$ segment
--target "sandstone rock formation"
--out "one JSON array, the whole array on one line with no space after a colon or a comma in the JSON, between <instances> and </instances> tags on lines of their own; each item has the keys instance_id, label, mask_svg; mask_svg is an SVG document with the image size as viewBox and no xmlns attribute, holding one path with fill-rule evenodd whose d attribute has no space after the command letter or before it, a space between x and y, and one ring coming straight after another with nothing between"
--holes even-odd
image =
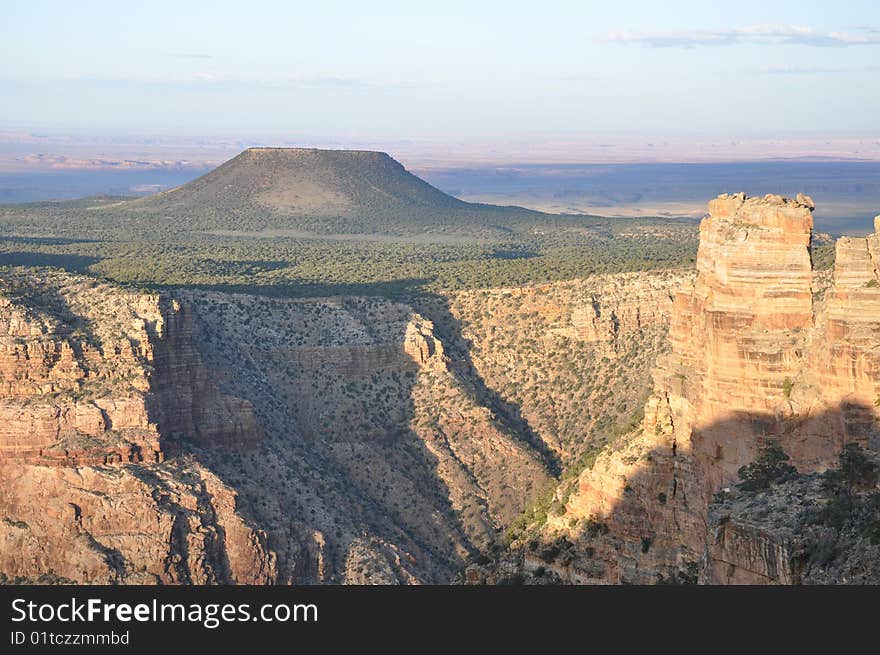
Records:
<instances>
[{"instance_id":1,"label":"sandstone rock formation","mask_svg":"<svg viewBox=\"0 0 880 655\"><path fill-rule=\"evenodd\" d=\"M264 538L236 514L235 493L203 467L179 461L163 465L166 455L180 452L183 438L210 446L249 447L259 442L261 432L248 402L220 393L202 364L182 308L155 295L129 291L88 278L55 272L14 269L3 272L0 294L0 476L0 572L10 579L33 580L45 574L76 582L265 583L274 579L274 557L265 547Z\"/></svg>"},{"instance_id":2,"label":"sandstone rock formation","mask_svg":"<svg viewBox=\"0 0 880 655\"><path fill-rule=\"evenodd\" d=\"M15 269L4 275L0 292L0 391L0 460L48 463L109 463L163 460L168 438L183 433L209 444L228 443L239 445L259 439L259 429L249 405L239 399L221 395L208 378L192 338L187 316L178 303L161 301L158 296L127 291L91 279L47 271L36 273Z\"/></svg>"},{"instance_id":3,"label":"sandstone rock formation","mask_svg":"<svg viewBox=\"0 0 880 655\"><path fill-rule=\"evenodd\" d=\"M580 580L651 583L671 580L738 581L793 582L796 577L785 566L784 545L751 528L729 526L710 537L707 513L712 494L736 484L738 468L753 460L763 439L776 438L801 472L822 470L833 462L845 442L876 445L880 367L880 280L874 258L879 236L839 240L833 279L827 291L811 270L810 247L813 202L804 195L789 201L778 196L752 197L723 195L711 202L701 226L696 278L676 294L670 330L671 352L660 359L654 373L654 390L646 404L644 424L634 439L603 453L567 492L564 512L549 518L542 534L545 541L565 535L577 547L567 566L591 572Z\"/></svg>"},{"instance_id":4,"label":"sandstone rock formation","mask_svg":"<svg viewBox=\"0 0 880 655\"><path fill-rule=\"evenodd\" d=\"M131 467L49 466L9 463L0 466L0 514L0 571L9 579L33 580L44 574L63 581L108 584L266 584L275 580L274 557L267 549L264 534L251 528L236 513L236 494L215 476L198 465L182 463Z\"/></svg>"}]
</instances>

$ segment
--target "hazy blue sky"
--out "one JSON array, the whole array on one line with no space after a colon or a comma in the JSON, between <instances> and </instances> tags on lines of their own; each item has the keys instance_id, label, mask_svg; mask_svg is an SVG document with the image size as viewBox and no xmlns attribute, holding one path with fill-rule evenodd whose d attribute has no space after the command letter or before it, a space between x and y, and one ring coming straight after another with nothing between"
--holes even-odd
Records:
<instances>
[{"instance_id":1,"label":"hazy blue sky","mask_svg":"<svg viewBox=\"0 0 880 655\"><path fill-rule=\"evenodd\" d=\"M723 135L787 132L878 134L877 115L880 99L880 4L876 0L837 2L774 1L698 2L452 2L432 3L435 13L414 12L415 2L136 2L49 2L4 0L0 6L0 127L112 131L131 130L194 134L286 133L319 137L398 138L495 137L622 132L661 134L700 132Z\"/></svg>"}]
</instances>

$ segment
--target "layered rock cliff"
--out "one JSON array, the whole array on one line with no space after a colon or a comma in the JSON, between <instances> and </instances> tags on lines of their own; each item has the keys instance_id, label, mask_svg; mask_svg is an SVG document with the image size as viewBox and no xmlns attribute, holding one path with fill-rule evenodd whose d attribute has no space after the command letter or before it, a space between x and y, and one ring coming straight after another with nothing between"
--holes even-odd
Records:
<instances>
[{"instance_id":1,"label":"layered rock cliff","mask_svg":"<svg viewBox=\"0 0 880 655\"><path fill-rule=\"evenodd\" d=\"M238 445L259 440L259 429L249 405L240 399L222 395L210 381L192 338L188 315L177 302L163 300L155 295L128 291L87 278L55 272L14 269L3 275L0 290L0 417L5 418L0 429L0 461L78 463L159 462L177 434L187 434L208 444L231 443Z\"/></svg>"},{"instance_id":2,"label":"layered rock cliff","mask_svg":"<svg viewBox=\"0 0 880 655\"><path fill-rule=\"evenodd\" d=\"M580 581L653 583L660 581L797 581L783 543L752 527L730 523L714 534L709 528L709 506L713 495L737 484L739 468L752 461L767 439L777 440L801 472L822 471L834 462L843 445L852 442L876 447L880 352L880 283L874 257L878 236L840 240L831 286L812 272L810 250L813 202L803 195L792 201L777 196L753 197L723 195L709 204L709 214L701 223L696 279L686 282L675 296L670 331L671 352L658 361L642 428L624 443L603 452L592 467L556 493L563 509L548 519L524 557L561 538L572 544L567 560L567 575Z\"/></svg>"},{"instance_id":3,"label":"layered rock cliff","mask_svg":"<svg viewBox=\"0 0 880 655\"><path fill-rule=\"evenodd\" d=\"M128 290L88 278L49 270L6 269L2 272L0 374L0 477L0 572L5 580L119 583L426 582L448 580L466 554L486 546L549 477L539 454L481 403L469 382L452 371L431 323L402 304L359 298L285 301L219 294L184 294L180 299Z\"/></svg>"},{"instance_id":4,"label":"layered rock cliff","mask_svg":"<svg viewBox=\"0 0 880 655\"><path fill-rule=\"evenodd\" d=\"M29 582L40 580L104 584L268 584L275 579L275 557L267 548L265 534L249 525L236 511L236 493L209 471L191 461L151 465L122 467L62 466L50 467L16 463L0 465L0 572L6 581Z\"/></svg>"},{"instance_id":5,"label":"layered rock cliff","mask_svg":"<svg viewBox=\"0 0 880 655\"><path fill-rule=\"evenodd\" d=\"M91 279L48 270L9 269L3 272L0 293L0 512L0 571L7 579L31 581L46 576L77 582L266 583L274 578L274 557L265 547L265 539L236 513L236 493L203 467L188 461L164 462L166 456L179 454L183 438L210 446L253 447L262 436L249 402L220 393L211 381L193 342L187 315L178 304L155 295L126 290Z\"/></svg>"}]
</instances>

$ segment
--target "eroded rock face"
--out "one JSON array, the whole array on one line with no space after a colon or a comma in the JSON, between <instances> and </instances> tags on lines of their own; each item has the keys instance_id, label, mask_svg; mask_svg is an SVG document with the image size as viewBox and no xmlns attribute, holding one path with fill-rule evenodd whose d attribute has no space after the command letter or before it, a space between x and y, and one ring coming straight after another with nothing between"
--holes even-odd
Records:
<instances>
[{"instance_id":1,"label":"eroded rock face","mask_svg":"<svg viewBox=\"0 0 880 655\"><path fill-rule=\"evenodd\" d=\"M880 236L876 233L864 238L843 237L836 243L836 258L832 284L824 296L824 302L817 305L816 328L812 337L808 365L802 375L802 385L795 384L792 400L800 411L815 405L815 397L821 398L824 405L839 404L839 415L830 417L834 425L808 423L805 427L813 434L821 432L838 434L844 442L857 441L878 450L876 435L877 401L880 396L880 350L877 346L880 333ZM875 221L875 230L880 231L880 216Z\"/></svg>"},{"instance_id":2,"label":"eroded rock face","mask_svg":"<svg viewBox=\"0 0 880 655\"><path fill-rule=\"evenodd\" d=\"M672 305L670 289L688 275L685 271L603 276L564 284L443 296L423 311L388 299L344 297L296 300L194 291L167 297L128 291L77 275L10 270L0 320L9 334L0 357L0 405L4 491L0 503L5 541L0 541L0 572L13 579L59 578L76 582L251 583L409 583L449 581L467 556L492 544L499 534L550 481L551 457L576 458L575 441L586 441L575 411L586 401L592 409L614 394L624 416L640 406ZM602 416L584 416L585 425L600 430ZM512 380L524 394L495 391ZM579 376L597 380L595 386L577 384Z\"/></svg>"},{"instance_id":3,"label":"eroded rock face","mask_svg":"<svg viewBox=\"0 0 880 655\"><path fill-rule=\"evenodd\" d=\"M696 393L689 399L696 410L693 421L705 424L732 410L773 412L784 398L783 379L798 368L803 349L803 332L811 327L813 318L811 285L812 275L809 246L812 223L811 209L805 205L772 197L760 199L740 196L718 197L709 204L710 215L701 224L696 277L692 288L685 288L677 293L670 335L676 366L690 373L688 386Z\"/></svg>"},{"instance_id":4,"label":"eroded rock face","mask_svg":"<svg viewBox=\"0 0 880 655\"><path fill-rule=\"evenodd\" d=\"M693 276L692 271L661 271L594 276L585 279L519 288L470 290L450 294L443 308L429 308L443 334L459 333L466 342L456 347L455 338L450 338L453 366L471 365L498 397L524 419L528 428L567 466L591 450L597 449L616 425L641 422L641 412L651 385L651 370L659 353L666 349L669 318L673 308L673 291Z\"/></svg>"},{"instance_id":5,"label":"eroded rock face","mask_svg":"<svg viewBox=\"0 0 880 655\"><path fill-rule=\"evenodd\" d=\"M603 453L592 468L582 474L562 516L549 518L545 535L568 534L601 565L607 581L648 583L688 577L698 568L706 581L796 581L795 573L785 568L784 545L745 527L727 526L710 535L707 526L708 505L714 492L737 483L737 469L754 459L762 438L777 438L800 471L818 471L832 465L843 444L855 440L867 445L876 442L877 408L873 405L880 389L880 280L874 262L878 236L839 240L833 281L827 291L814 281L809 248L812 225L812 201L803 195L792 201L774 195L751 199L740 194L716 198L702 223L696 278L676 294L670 330L671 354L660 359L654 373L654 392L646 404L643 431L624 447ZM607 534L589 535L586 529L597 521L608 527ZM734 558L742 564L742 571L729 569Z\"/></svg>"},{"instance_id":6,"label":"eroded rock face","mask_svg":"<svg viewBox=\"0 0 880 655\"><path fill-rule=\"evenodd\" d=\"M488 547L497 534L550 479L544 461L485 402L471 382L456 371L431 320L402 303L380 298L271 299L244 295L191 292L184 299L197 315L201 341L218 383L235 395L252 400L267 433L261 456L233 463L215 462L216 470L236 477L236 485L258 519L278 545L281 580L287 582L448 582L461 560L476 549Z\"/></svg>"},{"instance_id":7,"label":"eroded rock face","mask_svg":"<svg viewBox=\"0 0 880 655\"><path fill-rule=\"evenodd\" d=\"M180 451L181 438L209 447L226 446L249 447L259 442L261 432L248 402L220 393L210 378L193 343L187 315L178 304L154 295L126 290L88 278L51 271L10 270L3 272L0 294L0 545L0 572L11 579L32 580L48 575L75 582L120 583L266 583L274 579L274 556L266 549L264 537L237 514L235 493L203 467L181 461L163 464L166 454Z\"/></svg>"},{"instance_id":8,"label":"eroded rock face","mask_svg":"<svg viewBox=\"0 0 880 655\"><path fill-rule=\"evenodd\" d=\"M800 584L802 579L797 548L791 540L771 530L766 530L751 524L727 519L711 526L709 551L711 555L705 575L707 580L714 584L762 585L767 584Z\"/></svg>"},{"instance_id":9,"label":"eroded rock face","mask_svg":"<svg viewBox=\"0 0 880 655\"><path fill-rule=\"evenodd\" d=\"M267 549L264 534L251 528L235 512L236 494L211 473L196 464L137 465L117 468L76 466L49 467L15 463L0 465L0 514L0 571L10 578L36 579L45 574L68 581L107 584L267 584L275 579L275 558Z\"/></svg>"},{"instance_id":10,"label":"eroded rock face","mask_svg":"<svg viewBox=\"0 0 880 655\"><path fill-rule=\"evenodd\" d=\"M821 473L802 473L778 480L765 489L733 489L714 498L709 510L707 559L704 581L718 584L876 584L880 576L880 541L877 537L872 497L877 492L869 489L854 492L847 502L852 503L852 509L844 514L832 513L833 519L827 514L828 503L840 500L839 490L828 488Z\"/></svg>"},{"instance_id":11,"label":"eroded rock face","mask_svg":"<svg viewBox=\"0 0 880 655\"><path fill-rule=\"evenodd\" d=\"M153 364L154 371L150 377L150 393L147 398L147 404L161 432L167 435L182 435L208 447L217 445L242 449L253 448L261 439L263 434L250 402L233 395L221 393L203 363L198 347L190 309L175 300L161 299L159 303L163 315L165 328L155 341Z\"/></svg>"},{"instance_id":12,"label":"eroded rock face","mask_svg":"<svg viewBox=\"0 0 880 655\"><path fill-rule=\"evenodd\" d=\"M50 464L70 463L85 464L162 461L170 437L181 434L209 445L248 445L258 441L261 433L248 402L220 394L204 367L192 338L189 316L178 303L153 295L128 291L87 278L46 271L38 274L16 269L4 275L0 304L0 460Z\"/></svg>"}]
</instances>

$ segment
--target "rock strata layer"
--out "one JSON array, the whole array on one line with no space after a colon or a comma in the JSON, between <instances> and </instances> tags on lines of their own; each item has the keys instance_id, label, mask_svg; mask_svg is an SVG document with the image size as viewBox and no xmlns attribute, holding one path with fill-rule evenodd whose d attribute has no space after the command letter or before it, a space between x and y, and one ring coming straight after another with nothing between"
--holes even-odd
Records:
<instances>
[{"instance_id":1,"label":"rock strata layer","mask_svg":"<svg viewBox=\"0 0 880 655\"><path fill-rule=\"evenodd\" d=\"M132 292L86 278L57 273L16 270L4 275L0 292L0 460L48 464L107 464L137 462L161 462L177 436L186 436L207 445L247 446L259 440L261 432L248 402L220 393L210 379L193 340L190 317L179 303L155 295Z\"/></svg>"},{"instance_id":2,"label":"rock strata layer","mask_svg":"<svg viewBox=\"0 0 880 655\"><path fill-rule=\"evenodd\" d=\"M252 527L237 512L237 494L203 466L179 457L172 463L164 460L188 446L254 448L262 435L249 402L221 393L211 380L194 343L189 315L177 302L156 295L130 291L86 277L45 270L12 269L3 272L0 301L0 573L10 580L31 581L42 579L100 583L267 583L274 579L274 557L265 545L265 535Z\"/></svg>"},{"instance_id":3,"label":"rock strata layer","mask_svg":"<svg viewBox=\"0 0 880 655\"><path fill-rule=\"evenodd\" d=\"M787 569L784 547L761 532L733 524L709 530L707 514L712 495L738 483L737 470L754 459L763 440L776 438L801 472L821 471L833 464L843 445L853 441L876 448L880 367L880 277L878 266L880 235L839 239L831 285L823 284L811 268L812 201L804 195L793 200L771 195L756 199L739 194L721 196L709 203L709 214L701 223L696 279L686 282L675 296L670 331L671 352L659 360L654 372L654 390L646 404L644 426L625 446L603 452L592 468L583 472L559 516L550 517L544 529L545 539L566 535L580 551L571 566L590 570L594 581L647 583L699 578L707 582L795 582L797 572Z\"/></svg>"}]
</instances>

